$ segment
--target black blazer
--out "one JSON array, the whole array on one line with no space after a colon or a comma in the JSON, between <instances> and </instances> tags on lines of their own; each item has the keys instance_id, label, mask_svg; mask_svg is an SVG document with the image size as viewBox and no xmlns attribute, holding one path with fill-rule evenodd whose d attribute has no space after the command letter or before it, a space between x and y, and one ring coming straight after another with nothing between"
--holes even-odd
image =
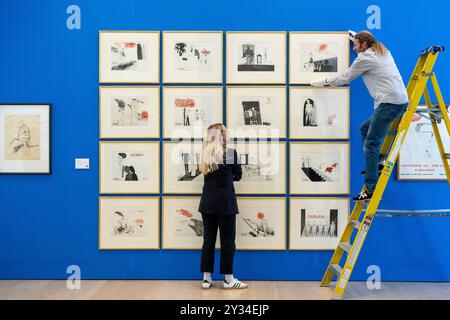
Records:
<instances>
[{"instance_id":1,"label":"black blazer","mask_svg":"<svg viewBox=\"0 0 450 320\"><path fill-rule=\"evenodd\" d=\"M224 164L219 164L219 169L204 176L204 183L203 190L198 211L203 214L230 215L239 214L233 181L239 181L242 177L242 170L240 162L238 158L237 153L234 149L227 149L224 158Z\"/></svg>"}]
</instances>

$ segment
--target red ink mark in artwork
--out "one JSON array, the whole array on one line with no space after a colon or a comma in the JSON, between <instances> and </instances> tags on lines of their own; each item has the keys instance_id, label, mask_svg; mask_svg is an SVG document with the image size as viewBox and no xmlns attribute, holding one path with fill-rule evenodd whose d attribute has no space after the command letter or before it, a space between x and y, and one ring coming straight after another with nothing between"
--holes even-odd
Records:
<instances>
[{"instance_id":1,"label":"red ink mark in artwork","mask_svg":"<svg viewBox=\"0 0 450 320\"><path fill-rule=\"evenodd\" d=\"M323 53L327 51L328 49L328 45L326 44L321 44L319 47L319 48L318 52L321 53Z\"/></svg>"},{"instance_id":2,"label":"red ink mark in artwork","mask_svg":"<svg viewBox=\"0 0 450 320\"><path fill-rule=\"evenodd\" d=\"M181 215L183 215L187 217L188 218L192 218L193 216L193 214L187 210L183 209L178 210L176 211Z\"/></svg>"},{"instance_id":3,"label":"red ink mark in artwork","mask_svg":"<svg viewBox=\"0 0 450 320\"><path fill-rule=\"evenodd\" d=\"M336 114L332 114L334 115L330 115L328 118L327 124L330 125L332 125L334 121L337 116Z\"/></svg>"},{"instance_id":4,"label":"red ink mark in artwork","mask_svg":"<svg viewBox=\"0 0 450 320\"><path fill-rule=\"evenodd\" d=\"M326 173L332 173L337 166L337 163L333 163L332 165L326 167L325 170Z\"/></svg>"},{"instance_id":5,"label":"red ink mark in artwork","mask_svg":"<svg viewBox=\"0 0 450 320\"><path fill-rule=\"evenodd\" d=\"M420 120L422 117L421 115L415 114L414 115L412 119L412 122L416 122Z\"/></svg>"},{"instance_id":6,"label":"red ink mark in artwork","mask_svg":"<svg viewBox=\"0 0 450 320\"><path fill-rule=\"evenodd\" d=\"M185 99L175 99L175 106L178 107L195 107L195 103L194 99L190 99L189 98Z\"/></svg>"},{"instance_id":7,"label":"red ink mark in artwork","mask_svg":"<svg viewBox=\"0 0 450 320\"><path fill-rule=\"evenodd\" d=\"M141 114L141 118L144 119L148 119L148 112L147 111L143 111Z\"/></svg>"},{"instance_id":8,"label":"red ink mark in artwork","mask_svg":"<svg viewBox=\"0 0 450 320\"><path fill-rule=\"evenodd\" d=\"M263 220L265 216L263 212L258 212L257 217L259 220Z\"/></svg>"}]
</instances>

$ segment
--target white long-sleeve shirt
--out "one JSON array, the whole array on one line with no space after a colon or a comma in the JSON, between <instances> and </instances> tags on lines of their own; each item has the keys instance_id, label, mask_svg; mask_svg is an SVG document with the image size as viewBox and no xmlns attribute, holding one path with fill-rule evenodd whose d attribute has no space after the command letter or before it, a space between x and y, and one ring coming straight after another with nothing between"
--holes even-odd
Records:
<instances>
[{"instance_id":1,"label":"white long-sleeve shirt","mask_svg":"<svg viewBox=\"0 0 450 320\"><path fill-rule=\"evenodd\" d=\"M386 55L378 55L370 48L365 51L358 54L358 56L347 71L340 75L335 77L326 79L325 84L332 86L337 86L350 83L354 79L360 75L362 75L364 82L367 87L370 94L374 99L374 109L378 107L381 103L402 104L408 103L408 95L404 83L393 58L389 51Z\"/></svg>"}]
</instances>

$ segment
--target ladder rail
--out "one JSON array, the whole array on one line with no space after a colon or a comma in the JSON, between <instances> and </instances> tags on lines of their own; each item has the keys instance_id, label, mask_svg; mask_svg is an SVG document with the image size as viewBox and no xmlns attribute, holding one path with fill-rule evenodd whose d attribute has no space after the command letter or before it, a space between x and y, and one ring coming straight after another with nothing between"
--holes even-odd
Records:
<instances>
[{"instance_id":1,"label":"ladder rail","mask_svg":"<svg viewBox=\"0 0 450 320\"><path fill-rule=\"evenodd\" d=\"M447 129L447 133L450 137L450 120L446 107L437 79L435 74L434 73L431 77L431 82L437 99L439 108L442 114L442 117L445 123Z\"/></svg>"},{"instance_id":2,"label":"ladder rail","mask_svg":"<svg viewBox=\"0 0 450 320\"><path fill-rule=\"evenodd\" d=\"M441 136L440 131L437 124L435 115L432 113L430 113L431 122L433 130L434 135L437 143L437 145L443 165L445 173L446 173L447 181L450 185L450 169ZM428 108L433 108L433 105L431 101L429 92L427 88L425 88L424 95L424 97L426 104ZM446 125L450 123L444 119L444 121ZM446 110L444 113L447 114Z\"/></svg>"},{"instance_id":3,"label":"ladder rail","mask_svg":"<svg viewBox=\"0 0 450 320\"><path fill-rule=\"evenodd\" d=\"M404 141L415 111L415 105L418 105L420 97L416 97L416 100L412 101L412 107L403 116L400 122L397 134L388 155L387 160L370 201L366 209L362 223L355 238L354 242L346 260L334 291L335 297L342 297L345 291L354 268L374 218L383 194L391 175L401 147ZM426 81L421 84L426 86Z\"/></svg>"},{"instance_id":4,"label":"ladder rail","mask_svg":"<svg viewBox=\"0 0 450 320\"><path fill-rule=\"evenodd\" d=\"M364 207L364 203L357 203L354 208L351 215L350 214L349 219L345 229L340 238L339 243L345 242L349 242L352 234L354 230L354 228L351 223L351 221L358 221ZM344 250L338 246L338 247L334 252L326 272L325 273L321 282L321 286L328 286L331 281L333 277L333 273L331 270L331 266L334 264L338 264L344 252Z\"/></svg>"},{"instance_id":5,"label":"ladder rail","mask_svg":"<svg viewBox=\"0 0 450 320\"><path fill-rule=\"evenodd\" d=\"M439 52L437 52L434 54L429 53L428 55L421 56L418 61L413 72L413 75L410 79L407 86L407 91L410 102L408 106L407 111L410 109L412 98L419 94L422 95L423 90L420 92L417 90L420 85L420 81L425 81L425 87L427 81L428 83L429 76L423 76L423 74L428 74L432 69L438 56ZM395 137L395 135L387 134L380 149L380 155L387 155ZM401 116L393 121L388 131L397 131L401 120ZM430 54L432 55L430 60ZM449 133L450 136L450 130Z\"/></svg>"},{"instance_id":6,"label":"ladder rail","mask_svg":"<svg viewBox=\"0 0 450 320\"><path fill-rule=\"evenodd\" d=\"M406 88L407 90L408 97L411 96L411 92L416 80L420 77L421 72L423 69L427 56L420 56L414 68L412 75L409 80Z\"/></svg>"}]
</instances>

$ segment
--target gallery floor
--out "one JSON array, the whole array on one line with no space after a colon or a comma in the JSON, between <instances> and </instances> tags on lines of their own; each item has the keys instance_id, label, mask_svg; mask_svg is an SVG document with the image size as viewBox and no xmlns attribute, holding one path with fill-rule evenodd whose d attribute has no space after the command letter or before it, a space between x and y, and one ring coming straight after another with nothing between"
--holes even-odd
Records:
<instances>
[{"instance_id":1,"label":"gallery floor","mask_svg":"<svg viewBox=\"0 0 450 320\"><path fill-rule=\"evenodd\" d=\"M169 300L200 300L205 299L218 300L323 300L332 298L332 291L328 288L321 288L318 282L278 281L248 281L249 288L244 290L223 290L220 281L216 287L209 290L201 290L199 281L141 281L129 280L125 281L109 280L90 280L82 281L80 290L70 290L66 288L66 281L60 280L35 280L31 281L13 280L2 280L0 284L0 300L17 299L64 299L101 300L130 299L135 300L146 299ZM387 282L382 284L380 290L368 290L365 282L351 282L347 289L345 299L361 299L365 300L382 299L386 300L395 299L405 300L412 299L423 299L446 300L450 299L450 283L435 283Z\"/></svg>"}]
</instances>

